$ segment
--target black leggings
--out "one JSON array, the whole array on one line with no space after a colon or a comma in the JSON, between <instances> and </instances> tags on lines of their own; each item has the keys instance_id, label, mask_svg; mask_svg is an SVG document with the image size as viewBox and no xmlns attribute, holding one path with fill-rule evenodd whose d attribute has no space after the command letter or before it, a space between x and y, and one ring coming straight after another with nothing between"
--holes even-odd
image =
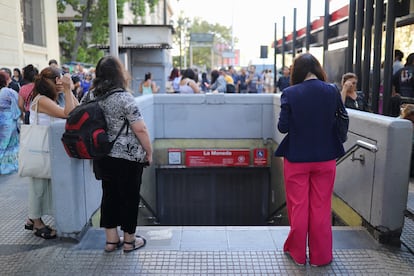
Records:
<instances>
[{"instance_id":1,"label":"black leggings","mask_svg":"<svg viewBox=\"0 0 414 276\"><path fill-rule=\"evenodd\" d=\"M140 188L142 180L143 164L136 162L118 158L106 157L99 161L102 171L103 176L102 185L103 192L101 204L101 213L100 226L106 228L113 228L120 226L122 231L132 234L135 234L138 218L138 211L140 199Z\"/></svg>"}]
</instances>

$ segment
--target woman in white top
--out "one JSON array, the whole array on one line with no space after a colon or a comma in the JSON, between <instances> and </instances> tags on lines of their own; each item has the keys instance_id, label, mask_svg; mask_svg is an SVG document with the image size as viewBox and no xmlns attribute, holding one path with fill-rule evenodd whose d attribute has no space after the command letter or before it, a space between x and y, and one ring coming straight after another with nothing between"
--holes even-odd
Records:
<instances>
[{"instance_id":1,"label":"woman in white top","mask_svg":"<svg viewBox=\"0 0 414 276\"><path fill-rule=\"evenodd\" d=\"M182 77L180 83L180 88L179 93L182 94L189 94L200 93L200 88L197 83L196 80L196 76L194 71L190 68L187 69L181 72Z\"/></svg>"},{"instance_id":2,"label":"woman in white top","mask_svg":"<svg viewBox=\"0 0 414 276\"><path fill-rule=\"evenodd\" d=\"M30 124L36 123L42 125L50 125L55 118L65 119L72 110L79 104L71 90L71 79L69 73L62 76L57 68L47 67L36 77L33 93L33 100L30 106L30 116L29 118ZM56 237L56 231L49 226L44 224L41 218L44 215L53 215L52 200L51 179L36 178L32 178L29 188L29 214L28 219L25 225L25 229L32 230L36 236L46 239L51 239ZM66 103L64 109L57 104L58 94L63 90Z\"/></svg>"}]
</instances>

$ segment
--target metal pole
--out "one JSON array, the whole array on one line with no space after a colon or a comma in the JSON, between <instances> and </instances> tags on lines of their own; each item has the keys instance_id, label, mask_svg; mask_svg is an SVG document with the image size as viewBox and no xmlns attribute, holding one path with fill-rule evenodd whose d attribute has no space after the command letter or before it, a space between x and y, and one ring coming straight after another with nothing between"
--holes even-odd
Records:
<instances>
[{"instance_id":1,"label":"metal pole","mask_svg":"<svg viewBox=\"0 0 414 276\"><path fill-rule=\"evenodd\" d=\"M180 55L179 60L180 70L183 70L182 63L182 26L179 26L180 30L180 35L179 33L180 37L179 44L179 49Z\"/></svg>"},{"instance_id":2,"label":"metal pole","mask_svg":"<svg viewBox=\"0 0 414 276\"><path fill-rule=\"evenodd\" d=\"M167 25L167 0L164 0L163 3L163 17L164 25Z\"/></svg>"},{"instance_id":3,"label":"metal pole","mask_svg":"<svg viewBox=\"0 0 414 276\"><path fill-rule=\"evenodd\" d=\"M356 52L355 61L356 66L355 67L355 73L357 76L359 80L362 80L361 74L362 62L362 33L363 29L364 7L364 0L358 0L357 2L357 6L356 27L356 43L355 47ZM357 88L359 90L361 90L361 82L362 81L358 81Z\"/></svg>"},{"instance_id":4,"label":"metal pole","mask_svg":"<svg viewBox=\"0 0 414 276\"><path fill-rule=\"evenodd\" d=\"M305 42L306 52L309 52L310 46L310 41L311 23L311 19L310 21L311 15L311 0L308 0L307 3L307 16L306 35Z\"/></svg>"},{"instance_id":5,"label":"metal pole","mask_svg":"<svg viewBox=\"0 0 414 276\"><path fill-rule=\"evenodd\" d=\"M118 38L117 29L117 24L118 26L117 19L117 9L116 0L108 0L108 5L109 25L109 29L110 49L110 54L113 56L118 57L119 55L118 47L118 43L117 36Z\"/></svg>"},{"instance_id":6,"label":"metal pole","mask_svg":"<svg viewBox=\"0 0 414 276\"><path fill-rule=\"evenodd\" d=\"M323 65L326 66L326 53L328 50L329 29L330 16L329 7L329 0L325 0L325 7L324 20L323 39Z\"/></svg>"},{"instance_id":7,"label":"metal pole","mask_svg":"<svg viewBox=\"0 0 414 276\"><path fill-rule=\"evenodd\" d=\"M350 0L349 3L349 7L348 28L348 39L347 58L346 62L347 66L347 72L354 72L353 66L354 62L354 55L355 25L356 2L356 0Z\"/></svg>"},{"instance_id":8,"label":"metal pole","mask_svg":"<svg viewBox=\"0 0 414 276\"><path fill-rule=\"evenodd\" d=\"M282 68L286 67L285 66L285 53L286 45L285 28L285 16L283 16L282 34Z\"/></svg>"},{"instance_id":9,"label":"metal pole","mask_svg":"<svg viewBox=\"0 0 414 276\"><path fill-rule=\"evenodd\" d=\"M392 88L392 68L394 57L394 47L395 25L395 0L388 0L387 4L386 13L386 28L385 53L384 76L384 80L383 103L383 115L389 115L389 105L391 96Z\"/></svg>"},{"instance_id":10,"label":"metal pole","mask_svg":"<svg viewBox=\"0 0 414 276\"><path fill-rule=\"evenodd\" d=\"M277 88L277 78L278 74L277 73L277 60L276 56L277 52L277 23L275 23L274 26L274 72L273 70L274 78L274 91L272 92L276 93L277 91L276 86Z\"/></svg>"},{"instance_id":11,"label":"metal pole","mask_svg":"<svg viewBox=\"0 0 414 276\"><path fill-rule=\"evenodd\" d=\"M297 38L296 27L297 14L297 10L298 9L294 8L293 13L293 24L292 41L292 55L293 59L295 58L296 54L296 42Z\"/></svg>"},{"instance_id":12,"label":"metal pole","mask_svg":"<svg viewBox=\"0 0 414 276\"><path fill-rule=\"evenodd\" d=\"M191 44L191 40L190 43L189 49L190 63L190 68L194 67L193 66L193 48Z\"/></svg>"},{"instance_id":13,"label":"metal pole","mask_svg":"<svg viewBox=\"0 0 414 276\"><path fill-rule=\"evenodd\" d=\"M373 14L373 0L365 0L365 6L364 41L364 59L363 63L362 82L362 89L364 96L365 105L368 106L370 95L370 78L371 60L372 36Z\"/></svg>"},{"instance_id":14,"label":"metal pole","mask_svg":"<svg viewBox=\"0 0 414 276\"><path fill-rule=\"evenodd\" d=\"M375 114L379 112L379 100L381 77L381 47L382 41L383 19L384 12L383 7L383 0L375 0L375 9L374 32L374 43L373 48L374 52L373 69L373 76L372 99L372 110Z\"/></svg>"}]
</instances>

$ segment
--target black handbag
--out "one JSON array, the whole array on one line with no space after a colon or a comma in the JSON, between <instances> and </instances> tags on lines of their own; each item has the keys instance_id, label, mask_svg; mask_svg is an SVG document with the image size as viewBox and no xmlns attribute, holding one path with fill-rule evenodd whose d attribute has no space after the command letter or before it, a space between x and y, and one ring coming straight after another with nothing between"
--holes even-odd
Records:
<instances>
[{"instance_id":1,"label":"black handbag","mask_svg":"<svg viewBox=\"0 0 414 276\"><path fill-rule=\"evenodd\" d=\"M337 107L335 115L336 125L337 134L340 141L342 143L346 142L349 125L349 117L345 107L340 96L341 95L339 95L337 103Z\"/></svg>"}]
</instances>

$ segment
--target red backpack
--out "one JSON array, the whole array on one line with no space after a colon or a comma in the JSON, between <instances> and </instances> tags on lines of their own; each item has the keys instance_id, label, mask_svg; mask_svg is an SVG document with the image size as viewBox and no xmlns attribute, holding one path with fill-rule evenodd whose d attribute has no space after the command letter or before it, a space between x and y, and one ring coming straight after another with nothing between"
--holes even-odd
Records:
<instances>
[{"instance_id":1,"label":"red backpack","mask_svg":"<svg viewBox=\"0 0 414 276\"><path fill-rule=\"evenodd\" d=\"M98 102L117 92L123 92L124 90L120 88L117 88L101 96L80 105L75 108L70 112L65 125L65 131L62 136L61 140L69 157L81 159L99 159L109 154L116 140L124 129L128 124L126 118L122 127L113 141L109 141L106 122L105 115Z\"/></svg>"}]
</instances>

